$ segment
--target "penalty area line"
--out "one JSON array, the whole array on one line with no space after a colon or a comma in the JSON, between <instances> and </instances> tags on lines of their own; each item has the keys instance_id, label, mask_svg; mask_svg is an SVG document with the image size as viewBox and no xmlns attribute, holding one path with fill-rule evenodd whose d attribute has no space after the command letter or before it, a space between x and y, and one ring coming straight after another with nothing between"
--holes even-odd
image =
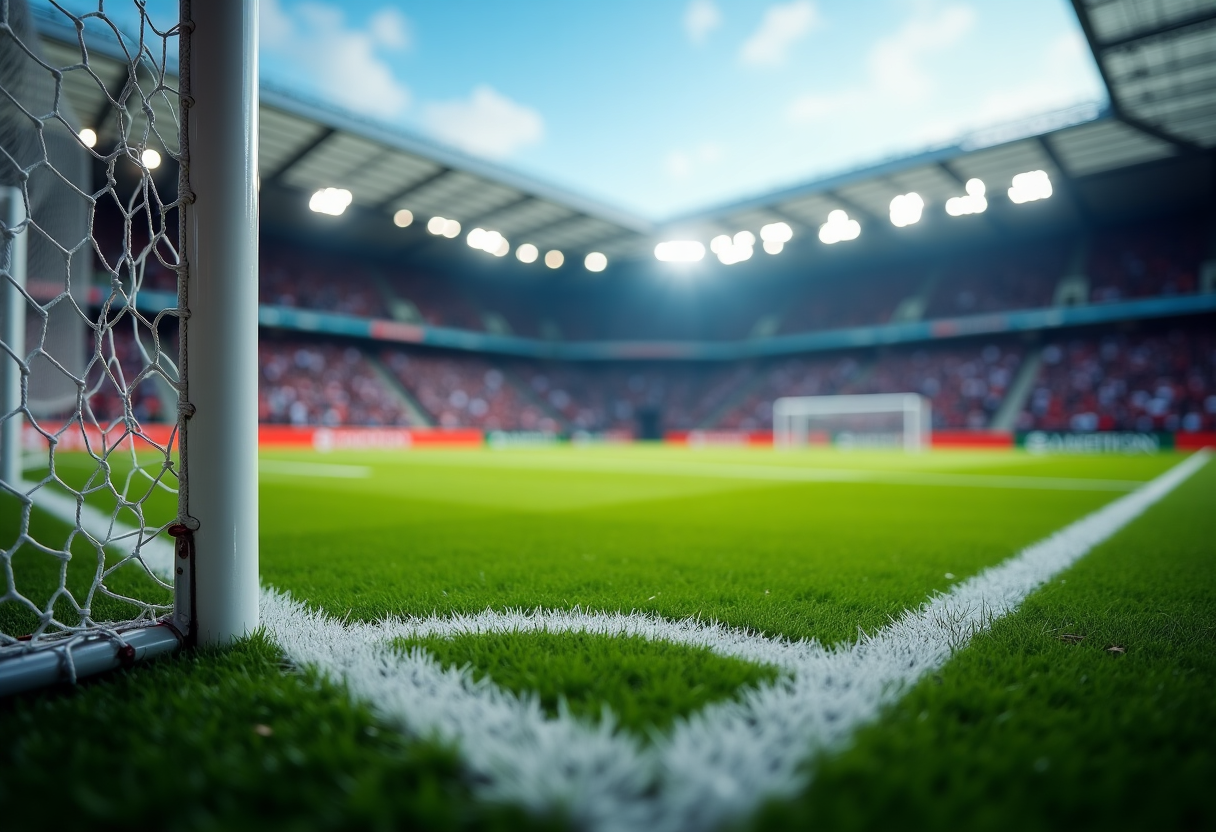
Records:
<instances>
[{"instance_id":1,"label":"penalty area line","mask_svg":"<svg viewBox=\"0 0 1216 832\"><path fill-rule=\"evenodd\" d=\"M640 613L600 613L575 610L488 612L346 624L272 589L263 590L262 624L292 662L313 667L347 687L353 699L368 703L384 722L413 736L432 737L455 744L481 798L517 803L537 812L564 812L576 827L611 832L640 828L677 831L710 828L747 816L768 799L793 796L808 784L804 763L818 751L837 749L920 679L943 665L976 634L1016 609L1028 595L1129 524L1204 465L1210 454L1201 450L1145 485L911 610L885 628L854 643L828 647L814 641L790 641L695 620L671 621ZM706 647L720 654L776 665L786 673L780 681L743 692L739 700L709 705L648 745L614 727L610 716L596 725L562 713L548 718L535 695L518 696L487 681L476 682L468 669L444 668L422 649L402 651L391 642L410 636L523 631L582 632L612 636L630 635Z\"/></svg>"}]
</instances>

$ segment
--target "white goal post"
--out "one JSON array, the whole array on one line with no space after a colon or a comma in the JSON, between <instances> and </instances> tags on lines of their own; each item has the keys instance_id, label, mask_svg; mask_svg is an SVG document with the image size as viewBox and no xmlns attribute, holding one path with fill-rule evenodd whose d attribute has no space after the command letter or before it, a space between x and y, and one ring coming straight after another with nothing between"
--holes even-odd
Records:
<instances>
[{"instance_id":1,"label":"white goal post","mask_svg":"<svg viewBox=\"0 0 1216 832\"><path fill-rule=\"evenodd\" d=\"M896 393L789 397L778 398L773 405L773 437L775 448L789 448L810 444L820 432L823 441L851 447L901 447L907 451L920 451L930 447L932 415L930 399L917 393ZM892 417L887 430L875 429L875 417Z\"/></svg>"},{"instance_id":2,"label":"white goal post","mask_svg":"<svg viewBox=\"0 0 1216 832\"><path fill-rule=\"evenodd\" d=\"M25 0L0 2L0 696L70 680L187 646L222 645L255 631L259 622L257 447L258 0L180 0L178 21L157 20L140 0L123 0L77 14L54 4L33 13ZM176 283L176 296L146 292L144 282Z\"/></svg>"}]
</instances>

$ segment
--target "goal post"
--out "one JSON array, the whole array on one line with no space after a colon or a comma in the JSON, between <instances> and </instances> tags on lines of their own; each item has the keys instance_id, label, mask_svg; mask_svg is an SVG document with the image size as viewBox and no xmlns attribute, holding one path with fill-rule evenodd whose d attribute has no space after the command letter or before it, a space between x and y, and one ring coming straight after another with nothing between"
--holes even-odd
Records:
<instances>
[{"instance_id":1,"label":"goal post","mask_svg":"<svg viewBox=\"0 0 1216 832\"><path fill-rule=\"evenodd\" d=\"M122 0L79 15L54 4L33 14L25 0L0 2L0 696L80 677L190 645L222 645L255 631L258 625L257 362L258 130L257 0L180 0L178 20L159 20L138 0Z\"/></svg>"},{"instance_id":2,"label":"goal post","mask_svg":"<svg viewBox=\"0 0 1216 832\"><path fill-rule=\"evenodd\" d=\"M913 451L925 450L930 446L932 414L930 399L915 393L895 393L788 397L778 398L773 405L773 444L779 448L791 448L811 444L817 441L851 448L866 447L873 448L890 447Z\"/></svg>"}]
</instances>

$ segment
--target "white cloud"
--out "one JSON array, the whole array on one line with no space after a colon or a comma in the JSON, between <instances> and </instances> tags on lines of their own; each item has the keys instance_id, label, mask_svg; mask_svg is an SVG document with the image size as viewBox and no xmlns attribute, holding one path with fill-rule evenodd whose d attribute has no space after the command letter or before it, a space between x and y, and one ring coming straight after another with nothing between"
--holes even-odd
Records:
<instances>
[{"instance_id":1,"label":"white cloud","mask_svg":"<svg viewBox=\"0 0 1216 832\"><path fill-rule=\"evenodd\" d=\"M685 179L707 168L713 167L723 159L724 151L718 143L706 142L690 150L683 149L670 151L664 159L664 167L669 177L677 180Z\"/></svg>"},{"instance_id":2,"label":"white cloud","mask_svg":"<svg viewBox=\"0 0 1216 832\"><path fill-rule=\"evenodd\" d=\"M399 115L410 105L411 93L379 51L408 48L410 42L408 23L398 11L386 8L373 15L367 28L348 27L342 8L327 3L309 2L298 4L289 13L278 0L263 0L260 6L260 33L263 47L289 61L300 77L312 84L315 92L333 103L367 115L392 118Z\"/></svg>"},{"instance_id":3,"label":"white cloud","mask_svg":"<svg viewBox=\"0 0 1216 832\"><path fill-rule=\"evenodd\" d=\"M758 28L743 44L739 56L744 64L755 66L776 66L784 63L792 46L812 31L819 23L819 13L812 0L793 0L793 2L770 6L765 12Z\"/></svg>"},{"instance_id":4,"label":"white cloud","mask_svg":"<svg viewBox=\"0 0 1216 832\"><path fill-rule=\"evenodd\" d=\"M689 40L696 44L703 43L711 32L721 25L722 19L720 11L712 0L691 0L686 9L683 21L684 28Z\"/></svg>"},{"instance_id":5,"label":"white cloud","mask_svg":"<svg viewBox=\"0 0 1216 832\"><path fill-rule=\"evenodd\" d=\"M935 83L924 63L927 58L957 45L975 27L976 15L972 7L963 3L953 3L944 7L922 6L896 31L875 43L867 55L865 76L849 87L831 92L810 92L794 97L786 107L785 116L790 123L804 124L831 119L859 118L868 113L922 106L935 94ZM904 138L935 141L957 136L960 128L958 120L951 120L948 124L938 121ZM966 114L973 120L978 114L972 111ZM1039 111L1044 110L1041 91Z\"/></svg>"},{"instance_id":6,"label":"white cloud","mask_svg":"<svg viewBox=\"0 0 1216 832\"><path fill-rule=\"evenodd\" d=\"M963 4L953 4L928 15L917 15L891 36L881 39L872 49L869 56L869 69L874 83L881 90L911 99L923 99L931 92L932 82L921 61L923 57L953 46L974 27L976 16L973 7Z\"/></svg>"},{"instance_id":7,"label":"white cloud","mask_svg":"<svg viewBox=\"0 0 1216 832\"><path fill-rule=\"evenodd\" d=\"M422 118L431 132L439 138L473 154L496 159L506 158L522 148L539 142L544 137L544 122L542 116L533 109L515 102L486 85L478 85L469 99L426 104Z\"/></svg>"},{"instance_id":8,"label":"white cloud","mask_svg":"<svg viewBox=\"0 0 1216 832\"><path fill-rule=\"evenodd\" d=\"M385 7L373 15L370 21L369 28L373 35L380 44L390 49L407 49L413 44L408 21L400 11L391 7Z\"/></svg>"}]
</instances>

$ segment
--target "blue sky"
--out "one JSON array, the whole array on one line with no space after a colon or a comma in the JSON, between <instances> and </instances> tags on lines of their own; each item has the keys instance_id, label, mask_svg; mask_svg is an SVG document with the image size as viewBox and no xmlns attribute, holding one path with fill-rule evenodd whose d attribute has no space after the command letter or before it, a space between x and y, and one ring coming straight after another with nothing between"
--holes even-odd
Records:
<instances>
[{"instance_id":1,"label":"blue sky","mask_svg":"<svg viewBox=\"0 0 1216 832\"><path fill-rule=\"evenodd\" d=\"M414 132L648 217L663 218L947 141L978 128L1082 102L1104 101L1105 93L1070 6L1063 0L619 0L607 2L580 0L431 0L261 0L263 80Z\"/></svg>"}]
</instances>

